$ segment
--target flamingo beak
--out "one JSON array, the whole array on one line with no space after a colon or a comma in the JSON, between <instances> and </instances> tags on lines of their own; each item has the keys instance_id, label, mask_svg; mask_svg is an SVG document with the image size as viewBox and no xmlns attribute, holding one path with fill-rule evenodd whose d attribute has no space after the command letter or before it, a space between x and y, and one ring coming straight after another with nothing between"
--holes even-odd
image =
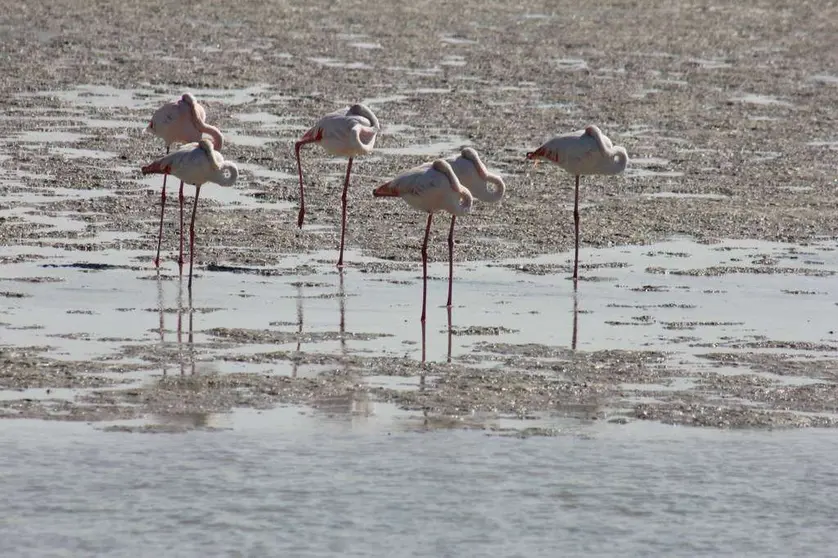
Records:
<instances>
[{"instance_id":1,"label":"flamingo beak","mask_svg":"<svg viewBox=\"0 0 838 558\"><path fill-rule=\"evenodd\" d=\"M385 184L380 186L373 191L374 197L398 197L399 194L396 191L389 183Z\"/></svg>"},{"instance_id":2,"label":"flamingo beak","mask_svg":"<svg viewBox=\"0 0 838 558\"><path fill-rule=\"evenodd\" d=\"M169 166L162 166L159 162L154 162L146 166L142 167L142 175L151 174L170 174L170 170L171 170Z\"/></svg>"},{"instance_id":3,"label":"flamingo beak","mask_svg":"<svg viewBox=\"0 0 838 558\"><path fill-rule=\"evenodd\" d=\"M537 151L535 152L527 152L526 154L526 158L533 161L533 168L537 167L539 160L537 157Z\"/></svg>"}]
</instances>

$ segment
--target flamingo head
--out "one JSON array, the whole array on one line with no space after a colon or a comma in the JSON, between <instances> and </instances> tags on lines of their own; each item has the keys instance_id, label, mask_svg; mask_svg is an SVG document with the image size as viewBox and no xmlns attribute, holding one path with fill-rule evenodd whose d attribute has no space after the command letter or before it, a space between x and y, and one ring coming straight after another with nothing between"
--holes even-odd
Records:
<instances>
[{"instance_id":1,"label":"flamingo head","mask_svg":"<svg viewBox=\"0 0 838 558\"><path fill-rule=\"evenodd\" d=\"M534 167L538 165L539 160L543 155L543 151L541 147L535 151L526 153L526 160L532 160L534 164Z\"/></svg>"}]
</instances>

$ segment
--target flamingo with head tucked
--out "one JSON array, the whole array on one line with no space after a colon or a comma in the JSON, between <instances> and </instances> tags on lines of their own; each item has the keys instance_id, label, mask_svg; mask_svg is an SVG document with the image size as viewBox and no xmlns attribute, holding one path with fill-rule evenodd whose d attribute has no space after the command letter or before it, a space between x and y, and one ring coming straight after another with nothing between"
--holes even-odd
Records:
<instances>
[{"instance_id":1,"label":"flamingo with head tucked","mask_svg":"<svg viewBox=\"0 0 838 558\"><path fill-rule=\"evenodd\" d=\"M347 199L350 176L354 157L372 153L380 127L378 119L369 108L361 104L357 104L348 108L331 113L323 117L310 129L303 136L295 145L295 154L298 168L300 187L300 207L298 215L298 227L302 227L305 214L305 206L303 177L300 156L300 151L303 145L311 143L319 143L329 154L348 158L348 162L342 196L342 217L340 251L337 267L342 267L347 213Z\"/></svg>"},{"instance_id":2,"label":"flamingo with head tucked","mask_svg":"<svg viewBox=\"0 0 838 558\"><path fill-rule=\"evenodd\" d=\"M142 174L172 174L184 182L195 185L196 189L190 226L190 262L188 287L191 293L194 256L195 234L195 222L199 195L201 186L207 182L212 182L222 186L232 186L238 178L238 167L233 163L225 160L221 154L213 149L212 143L205 138L196 143L190 143L142 168Z\"/></svg>"},{"instance_id":3,"label":"flamingo with head tucked","mask_svg":"<svg viewBox=\"0 0 838 558\"><path fill-rule=\"evenodd\" d=\"M186 92L178 101L166 103L155 111L146 130L150 133L164 139L168 155L172 144L178 143L183 144L200 141L205 133L211 137L216 150L222 150L223 137L219 129L206 123L206 113L204 107L198 103L192 94ZM154 262L158 268L162 239L162 231L166 197L166 183L167 175L164 175L161 199L161 209L157 250ZM183 263L183 182L181 181L179 191L180 215L180 244L178 261L181 271Z\"/></svg>"},{"instance_id":4,"label":"flamingo with head tucked","mask_svg":"<svg viewBox=\"0 0 838 558\"><path fill-rule=\"evenodd\" d=\"M467 188L475 198L481 201L492 203L499 202L505 194L505 183L499 175L490 173L481 160L476 150L470 147L462 148L460 156L447 159L461 184ZM449 254L449 285L447 307L452 307L453 273L453 250L454 244L453 237L456 218L456 214L452 214L450 229L448 238Z\"/></svg>"},{"instance_id":5,"label":"flamingo with head tucked","mask_svg":"<svg viewBox=\"0 0 838 558\"><path fill-rule=\"evenodd\" d=\"M575 238L575 250L573 280L575 289L578 281L579 237L579 183L581 175L615 175L621 173L627 167L628 157L625 148L613 145L610 139L601 132L597 126L591 125L585 129L554 137L534 151L526 154L527 159L534 160L545 159L558 165L566 171L575 176L574 218Z\"/></svg>"},{"instance_id":6,"label":"flamingo with head tucked","mask_svg":"<svg viewBox=\"0 0 838 558\"><path fill-rule=\"evenodd\" d=\"M426 322L427 277L427 245L433 214L438 211L445 211L456 217L470 213L473 203L473 195L459 180L451 165L443 159L438 159L429 165L425 165L409 170L375 189L373 193L375 197L400 197L412 207L428 213L428 217L422 246L423 280L423 292L421 321Z\"/></svg>"}]
</instances>

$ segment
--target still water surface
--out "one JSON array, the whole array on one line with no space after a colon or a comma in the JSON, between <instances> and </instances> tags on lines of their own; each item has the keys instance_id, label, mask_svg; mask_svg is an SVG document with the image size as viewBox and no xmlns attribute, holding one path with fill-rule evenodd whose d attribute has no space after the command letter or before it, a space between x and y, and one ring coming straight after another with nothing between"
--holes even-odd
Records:
<instances>
[{"instance_id":1,"label":"still water surface","mask_svg":"<svg viewBox=\"0 0 838 558\"><path fill-rule=\"evenodd\" d=\"M240 412L226 419L226 431L160 435L109 433L81 424L10 420L0 422L0 473L3 479L3 506L0 515L0 555L22 557L61 556L291 556L486 557L630 556L834 556L838 510L838 439L832 431L746 433L677 428L645 423L624 425L579 423L557 437L508 438L471 431L415 431L418 425L397 417L326 420L289 408L262 413Z\"/></svg>"}]
</instances>

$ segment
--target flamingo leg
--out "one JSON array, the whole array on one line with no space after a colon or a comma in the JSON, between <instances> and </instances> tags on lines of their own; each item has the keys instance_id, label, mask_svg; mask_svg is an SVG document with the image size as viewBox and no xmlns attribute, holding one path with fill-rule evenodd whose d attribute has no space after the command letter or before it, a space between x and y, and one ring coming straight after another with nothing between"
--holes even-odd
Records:
<instances>
[{"instance_id":1,"label":"flamingo leg","mask_svg":"<svg viewBox=\"0 0 838 558\"><path fill-rule=\"evenodd\" d=\"M449 278L448 295L447 306L449 309L449 319L450 317L450 308L452 307L453 273L453 253L454 243L453 239L456 216L452 215L451 224L448 238L449 256Z\"/></svg>"},{"instance_id":2,"label":"flamingo leg","mask_svg":"<svg viewBox=\"0 0 838 558\"><path fill-rule=\"evenodd\" d=\"M196 185L196 188L192 214L189 231L190 233L190 265L189 270L188 289L191 296L194 257L195 235L195 223L198 201L200 190L200 185Z\"/></svg>"},{"instance_id":3,"label":"flamingo leg","mask_svg":"<svg viewBox=\"0 0 838 558\"><path fill-rule=\"evenodd\" d=\"M308 138L305 137L299 141L295 143L295 153L298 169L300 189L300 207L298 215L298 228L301 228L303 224L305 213L304 189L300 155L300 151L303 145L319 142L322 138L322 133L318 133L316 136Z\"/></svg>"},{"instance_id":4,"label":"flamingo leg","mask_svg":"<svg viewBox=\"0 0 838 558\"><path fill-rule=\"evenodd\" d=\"M427 281L427 246L432 220L433 214L429 213L422 247L421 254L422 252L423 270L423 292L421 322L424 324L426 320Z\"/></svg>"},{"instance_id":5,"label":"flamingo leg","mask_svg":"<svg viewBox=\"0 0 838 558\"><path fill-rule=\"evenodd\" d=\"M342 203L342 222L339 259L337 263L337 267L343 267L343 261L344 245L346 222L347 220L348 192L351 170L354 158L350 157L348 163L345 179L343 191L341 199Z\"/></svg>"},{"instance_id":6,"label":"flamingo leg","mask_svg":"<svg viewBox=\"0 0 838 558\"><path fill-rule=\"evenodd\" d=\"M156 268L159 268L159 262L162 239L162 233L166 196L167 178L168 174L164 174L163 185L161 196L161 209L159 226L158 237L158 243L156 256L154 262ZM166 154L169 155L170 148L167 146Z\"/></svg>"},{"instance_id":7,"label":"flamingo leg","mask_svg":"<svg viewBox=\"0 0 838 558\"><path fill-rule=\"evenodd\" d=\"M575 247L573 279L574 283L574 289L577 289L578 279L579 244L579 228L580 223L579 208L579 188L580 176L576 174L575 181L574 212Z\"/></svg>"},{"instance_id":8,"label":"flamingo leg","mask_svg":"<svg viewBox=\"0 0 838 558\"><path fill-rule=\"evenodd\" d=\"M183 221L184 199L184 185L183 181L180 181L179 194L180 216L179 228L180 232L179 245L179 256L178 261L180 274L182 275L183 265L184 262L183 257L183 248L184 240Z\"/></svg>"}]
</instances>

